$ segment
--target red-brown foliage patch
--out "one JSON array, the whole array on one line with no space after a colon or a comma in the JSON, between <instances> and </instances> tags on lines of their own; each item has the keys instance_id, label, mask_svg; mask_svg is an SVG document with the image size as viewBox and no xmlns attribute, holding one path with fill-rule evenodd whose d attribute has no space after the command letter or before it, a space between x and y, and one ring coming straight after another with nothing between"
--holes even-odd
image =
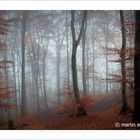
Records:
<instances>
[{"instance_id":1,"label":"red-brown foliage patch","mask_svg":"<svg viewBox=\"0 0 140 140\"><path fill-rule=\"evenodd\" d=\"M127 115L119 115L119 113L121 109L121 101L116 101L110 108L104 111L100 112L90 112L90 110L86 116L76 117L70 117L67 115L68 116L63 119L62 117L60 122L58 118L58 120L53 122L38 122L40 121L36 119L37 114L33 114L25 117L21 119L19 118L16 125L17 125L17 129L27 129L40 130L44 129L51 130L103 130L122 129L132 129L134 128L126 127L127 128L121 127L116 127L116 123L131 123L132 121L132 113L128 113ZM81 100L82 104L83 102L84 107L88 107L86 108L88 109L93 106L93 108L96 104L98 102L104 98L107 98L107 96L112 96L112 94L109 95L95 96L82 97ZM72 108L71 108L68 106L72 106L73 100L68 102L68 100L64 105L63 107L61 104L59 112L63 113L70 112ZM131 94L128 99L129 106L133 111L133 95ZM21 124L24 124L25 122L25 125L21 126ZM97 101L95 103L95 99L99 101ZM28 124L26 127L26 123ZM93 101L93 105L92 103Z\"/></svg>"}]
</instances>

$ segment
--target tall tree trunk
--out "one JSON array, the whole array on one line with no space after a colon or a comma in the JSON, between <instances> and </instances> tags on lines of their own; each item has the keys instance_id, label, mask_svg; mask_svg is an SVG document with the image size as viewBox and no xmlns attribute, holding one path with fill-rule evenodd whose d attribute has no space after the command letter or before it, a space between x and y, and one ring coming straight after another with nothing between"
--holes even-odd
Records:
<instances>
[{"instance_id":1,"label":"tall tree trunk","mask_svg":"<svg viewBox=\"0 0 140 140\"><path fill-rule=\"evenodd\" d=\"M21 87L22 89L21 84L21 72L19 72L23 70L17 69L17 74L16 72L17 80L17 104L18 104L17 108L20 113L21 109L21 106L18 105L21 105ZM22 67L21 59L19 58L21 58L20 55L20 50L21 52L20 48L16 48L17 50L16 49L17 54L17 58L18 62L17 63L17 67L20 68Z\"/></svg>"},{"instance_id":2,"label":"tall tree trunk","mask_svg":"<svg viewBox=\"0 0 140 140\"><path fill-rule=\"evenodd\" d=\"M36 69L36 84L37 98L37 108L40 113L41 105L40 107L40 102L39 89L39 82L40 68L39 64L40 54L40 50L41 49L37 48L37 54L35 53L37 57L36 60L37 58L36 63L36 67L35 65ZM40 46L40 44L37 45Z\"/></svg>"},{"instance_id":3,"label":"tall tree trunk","mask_svg":"<svg viewBox=\"0 0 140 140\"><path fill-rule=\"evenodd\" d=\"M106 68L106 94L108 94L108 86L109 88L107 77L108 79L108 50L107 52L108 46L108 31L109 33L108 29L109 31L108 27L107 16L105 12L104 16L105 20L104 18L105 22L104 27L105 41L106 55L105 53L106 64L105 62Z\"/></svg>"},{"instance_id":4,"label":"tall tree trunk","mask_svg":"<svg viewBox=\"0 0 140 140\"><path fill-rule=\"evenodd\" d=\"M93 80L92 78L93 84L93 94L95 94L95 35L94 31L95 33L94 28L94 21L92 18L92 24L91 22L92 26L92 29L93 27L92 32L92 55L93 53L92 59L92 64L93 62L92 66L93 78Z\"/></svg>"},{"instance_id":5,"label":"tall tree trunk","mask_svg":"<svg viewBox=\"0 0 140 140\"><path fill-rule=\"evenodd\" d=\"M80 97L78 85L77 72L76 57L77 48L81 39L82 34L84 27L85 22L87 14L87 11L84 11L84 13L82 23L79 34L77 39L76 40L75 26L74 28L75 18L75 11L71 11L71 24L72 40L72 59L71 57L72 65L72 77L73 83L74 95L76 103L79 104L77 108L76 109L76 116L86 115L87 114L86 112L80 104Z\"/></svg>"},{"instance_id":6,"label":"tall tree trunk","mask_svg":"<svg viewBox=\"0 0 140 140\"><path fill-rule=\"evenodd\" d=\"M20 77L22 77L21 94L22 94L21 97L21 114L23 117L26 113L26 97L25 82L25 39L26 25L26 14L27 14L24 10L22 13L22 19L21 23L22 27L21 36L21 41L22 45L21 43L22 51L22 76Z\"/></svg>"},{"instance_id":7,"label":"tall tree trunk","mask_svg":"<svg viewBox=\"0 0 140 140\"><path fill-rule=\"evenodd\" d=\"M67 51L67 80L68 86L67 84L68 88L68 93L70 97L70 68L69 55L69 36L68 23L68 15L66 10L66 37Z\"/></svg>"},{"instance_id":8,"label":"tall tree trunk","mask_svg":"<svg viewBox=\"0 0 140 140\"><path fill-rule=\"evenodd\" d=\"M121 61L122 59L121 66L122 80L121 86L122 88L122 108L120 113L127 113L128 109L129 109L128 106L126 94L126 78L125 63L125 56L126 42L125 28L124 17L123 12L124 11L120 10L120 14L121 26L122 37L122 41L121 56Z\"/></svg>"},{"instance_id":9,"label":"tall tree trunk","mask_svg":"<svg viewBox=\"0 0 140 140\"><path fill-rule=\"evenodd\" d=\"M46 51L44 50L45 51L43 57L43 88L44 92L45 104L45 109L49 108L48 107L48 102L47 98L48 100L47 93L47 88L46 90L47 86L46 77L46 71L45 73L46 69L46 64L47 66L46 62L47 64L46 59L47 54L48 56L48 43L47 46Z\"/></svg>"},{"instance_id":10,"label":"tall tree trunk","mask_svg":"<svg viewBox=\"0 0 140 140\"><path fill-rule=\"evenodd\" d=\"M57 87L57 100L59 104L61 102L60 91L60 47L62 47L58 45L56 49L57 53L56 51L57 55L56 53L57 57L56 56L57 60L57 62L56 66L57 64L56 69L56 73L57 79L56 77Z\"/></svg>"},{"instance_id":11,"label":"tall tree trunk","mask_svg":"<svg viewBox=\"0 0 140 140\"><path fill-rule=\"evenodd\" d=\"M135 11L135 49L134 64L134 111L133 120L135 123L139 123L140 121L140 84L139 86L140 82L140 11Z\"/></svg>"},{"instance_id":12,"label":"tall tree trunk","mask_svg":"<svg viewBox=\"0 0 140 140\"><path fill-rule=\"evenodd\" d=\"M83 84L82 82L83 86L83 95L86 95L87 94L87 90L86 77L86 65L85 64L86 60L85 53L85 49L86 35L86 30L87 26L86 28L87 23L87 19L86 18L85 25L83 30L82 39L82 80Z\"/></svg>"},{"instance_id":13,"label":"tall tree trunk","mask_svg":"<svg viewBox=\"0 0 140 140\"><path fill-rule=\"evenodd\" d=\"M16 106L15 108L17 112L17 80L16 80L16 70L15 70L16 68L15 68L15 64L13 64L13 75L14 75L14 92L15 92L15 106ZM16 62L14 61L14 62ZM15 57L15 56L14 56ZM15 58L14 59L15 59Z\"/></svg>"},{"instance_id":14,"label":"tall tree trunk","mask_svg":"<svg viewBox=\"0 0 140 140\"><path fill-rule=\"evenodd\" d=\"M77 74L77 70L76 59L76 55L77 47L74 47L72 51L72 72L73 84L75 99L78 104L80 101L80 97L78 85ZM75 46L75 44L72 45Z\"/></svg>"},{"instance_id":15,"label":"tall tree trunk","mask_svg":"<svg viewBox=\"0 0 140 140\"><path fill-rule=\"evenodd\" d=\"M36 99L37 107L37 111L40 112L40 108L39 95L39 86L38 83L39 77L38 73L36 78L35 79L36 94Z\"/></svg>"},{"instance_id":16,"label":"tall tree trunk","mask_svg":"<svg viewBox=\"0 0 140 140\"><path fill-rule=\"evenodd\" d=\"M109 91L108 87L109 89L109 84L107 79L108 77L108 52L106 52L106 93L107 95ZM108 47L108 44L106 44L106 51Z\"/></svg>"},{"instance_id":17,"label":"tall tree trunk","mask_svg":"<svg viewBox=\"0 0 140 140\"><path fill-rule=\"evenodd\" d=\"M15 65L16 61L15 50L15 48L14 48L12 51L12 58L14 62L13 65L13 72L14 84L14 88L15 98L14 96L15 100L14 98L15 102L15 109L17 112L17 82L16 69L16 65L15 67L16 63ZM15 40L14 41L13 47L14 46L15 47Z\"/></svg>"},{"instance_id":18,"label":"tall tree trunk","mask_svg":"<svg viewBox=\"0 0 140 140\"><path fill-rule=\"evenodd\" d=\"M56 60L57 58L56 65L56 77L57 91L57 100L59 104L61 101L61 91L60 87L61 89L60 81L61 83L60 78L60 68L61 54L61 49L63 44L64 36L63 34L63 36L59 36L55 39L56 45ZM59 28L58 31L60 34Z\"/></svg>"},{"instance_id":19,"label":"tall tree trunk","mask_svg":"<svg viewBox=\"0 0 140 140\"><path fill-rule=\"evenodd\" d=\"M86 82L87 88L86 86L87 92L88 95L89 93L89 84L90 86L89 79L89 45L87 45L86 48L86 61L87 59L86 64Z\"/></svg>"}]
</instances>

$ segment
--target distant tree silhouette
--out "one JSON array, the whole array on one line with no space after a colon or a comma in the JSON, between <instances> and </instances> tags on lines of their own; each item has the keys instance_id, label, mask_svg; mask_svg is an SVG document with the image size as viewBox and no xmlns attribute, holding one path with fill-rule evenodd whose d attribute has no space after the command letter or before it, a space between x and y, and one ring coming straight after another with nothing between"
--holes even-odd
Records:
<instances>
[{"instance_id":1,"label":"distant tree silhouette","mask_svg":"<svg viewBox=\"0 0 140 140\"><path fill-rule=\"evenodd\" d=\"M22 75L21 90L21 114L23 117L26 113L26 98L25 83L25 39L26 25L26 18L27 14L26 16L27 12L26 11L22 11L22 16L21 23L22 27L21 36L21 40L22 54Z\"/></svg>"}]
</instances>

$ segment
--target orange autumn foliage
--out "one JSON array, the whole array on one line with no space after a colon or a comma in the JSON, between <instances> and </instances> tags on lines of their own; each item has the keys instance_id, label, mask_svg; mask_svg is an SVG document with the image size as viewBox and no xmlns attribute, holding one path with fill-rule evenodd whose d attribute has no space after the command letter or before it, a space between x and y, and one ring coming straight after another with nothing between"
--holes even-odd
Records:
<instances>
[{"instance_id":1,"label":"orange autumn foliage","mask_svg":"<svg viewBox=\"0 0 140 140\"><path fill-rule=\"evenodd\" d=\"M68 116L61 121L54 122L56 123L50 122L33 121L36 116L36 115L27 116L27 119L28 117L30 121L24 120L28 125L29 126L25 126L21 127L21 125L17 124L17 129L22 129L29 130L27 129L38 130L76 130L104 130L102 129L108 130L112 129L110 130L116 129L114 130L123 129L133 129L131 128L116 127L115 124L117 122L122 122L127 123L132 122L132 114L130 113L126 115L118 115L120 111L120 108L121 100L117 100L117 101L113 103L111 107L103 111L99 112L88 112L87 116L77 117L68 117ZM128 97L129 108L133 109L133 97L132 95ZM21 121L21 120L22 119L18 120ZM107 96L106 97L107 99Z\"/></svg>"},{"instance_id":2,"label":"orange autumn foliage","mask_svg":"<svg viewBox=\"0 0 140 140\"><path fill-rule=\"evenodd\" d=\"M0 99L4 99L13 98L14 96L15 95L11 93L13 92L7 92L9 91L5 92L7 91L3 92L0 92Z\"/></svg>"},{"instance_id":3,"label":"orange autumn foliage","mask_svg":"<svg viewBox=\"0 0 140 140\"><path fill-rule=\"evenodd\" d=\"M77 104L76 103L74 97L71 97L69 98L65 101L62 103L61 104L58 108L60 110L58 112L61 114L65 113L72 114L70 113L74 112L74 110ZM89 110L95 105L95 101L94 97L90 95L85 95L87 96L81 96L80 101L80 103L84 109L88 111Z\"/></svg>"},{"instance_id":4,"label":"orange autumn foliage","mask_svg":"<svg viewBox=\"0 0 140 140\"><path fill-rule=\"evenodd\" d=\"M15 107L13 106L15 105L11 105L9 102L11 99L12 98L14 97L13 91L10 91L9 87L8 86L8 82L5 72L6 71L8 67L7 64L13 64L13 61L9 60L0 60L0 109L7 109ZM5 13L7 12L3 11L0 11L0 37L8 33L9 29L9 25L10 26L14 23L15 19L9 19L5 18ZM5 42L0 42L0 52L4 51L6 48L7 47Z\"/></svg>"}]
</instances>

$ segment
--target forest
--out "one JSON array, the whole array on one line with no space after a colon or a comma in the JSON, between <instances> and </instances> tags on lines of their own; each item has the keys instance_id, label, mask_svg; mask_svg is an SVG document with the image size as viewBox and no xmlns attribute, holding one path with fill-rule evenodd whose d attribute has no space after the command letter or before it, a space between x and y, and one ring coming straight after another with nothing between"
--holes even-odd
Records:
<instances>
[{"instance_id":1,"label":"forest","mask_svg":"<svg viewBox=\"0 0 140 140\"><path fill-rule=\"evenodd\" d=\"M140 11L126 10L70 10L72 11L64 10L57 11L53 10L35 10L33 11L21 10L7 11L0 11L0 130L100 130L136 129L140 129Z\"/></svg>"}]
</instances>

